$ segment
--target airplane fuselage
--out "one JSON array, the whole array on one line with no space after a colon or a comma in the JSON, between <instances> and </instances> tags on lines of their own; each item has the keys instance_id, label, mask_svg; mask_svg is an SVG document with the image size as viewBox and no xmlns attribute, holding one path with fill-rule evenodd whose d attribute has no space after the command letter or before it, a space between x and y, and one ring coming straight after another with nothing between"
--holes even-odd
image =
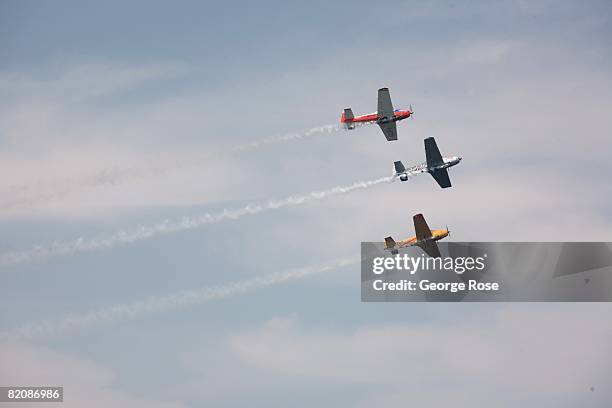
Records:
<instances>
[{"instance_id":1,"label":"airplane fuselage","mask_svg":"<svg viewBox=\"0 0 612 408\"><path fill-rule=\"evenodd\" d=\"M400 174L399 173L400 179L402 174L407 174L405 175L427 172L431 173L436 170L445 169L456 165L460 163L463 157L453 156L447 156L443 158L443 163L437 166L429 167L426 162L424 162L406 169L404 173Z\"/></svg>"},{"instance_id":2,"label":"airplane fuselage","mask_svg":"<svg viewBox=\"0 0 612 408\"><path fill-rule=\"evenodd\" d=\"M394 241L391 236L386 237L384 242L385 246L384 249L389 251L393 254L397 254L400 248L416 246L420 247L428 256L435 257L441 257L440 250L435 242L449 236L449 231L447 227L445 230L439 229L431 230L427 224L422 214L415 214L413 218L415 230L415 236L398 242Z\"/></svg>"},{"instance_id":3,"label":"airplane fuselage","mask_svg":"<svg viewBox=\"0 0 612 408\"><path fill-rule=\"evenodd\" d=\"M448 236L449 234L448 230L443 229L431 230L432 237L427 240L437 241L442 239ZM395 249L397 249L409 246L414 246L420 243L415 236L407 239L396 243Z\"/></svg>"},{"instance_id":4,"label":"airplane fuselage","mask_svg":"<svg viewBox=\"0 0 612 408\"><path fill-rule=\"evenodd\" d=\"M410 117L413 113L409 110L405 110L395 109L393 117L379 117L377 113L373 113L364 115L356 116L351 119L346 118L344 113L342 114L341 119L341 123L345 125L346 128L351 128L351 124L360 123L360 124L367 123L383 123L396 122Z\"/></svg>"}]
</instances>

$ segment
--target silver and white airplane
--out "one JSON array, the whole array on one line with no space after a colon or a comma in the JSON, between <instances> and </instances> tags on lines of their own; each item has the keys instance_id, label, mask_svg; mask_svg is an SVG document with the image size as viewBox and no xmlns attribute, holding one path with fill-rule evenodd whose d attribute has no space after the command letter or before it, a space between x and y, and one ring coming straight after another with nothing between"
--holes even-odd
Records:
<instances>
[{"instance_id":1,"label":"silver and white airplane","mask_svg":"<svg viewBox=\"0 0 612 408\"><path fill-rule=\"evenodd\" d=\"M432 136L424 140L426 157L426 162L406 169L401 161L394 162L395 174L402 181L407 181L410 176L427 172L431 174L441 188L446 188L451 187L451 183L447 169L458 164L463 157L453 156L442 157L435 140Z\"/></svg>"}]
</instances>

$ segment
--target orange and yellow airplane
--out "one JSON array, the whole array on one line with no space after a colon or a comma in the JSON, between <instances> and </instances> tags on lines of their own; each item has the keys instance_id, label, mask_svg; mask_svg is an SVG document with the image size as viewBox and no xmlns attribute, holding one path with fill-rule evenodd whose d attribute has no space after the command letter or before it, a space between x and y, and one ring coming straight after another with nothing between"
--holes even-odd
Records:
<instances>
[{"instance_id":1,"label":"orange and yellow airplane","mask_svg":"<svg viewBox=\"0 0 612 408\"><path fill-rule=\"evenodd\" d=\"M440 251L436 242L437 241L446 237L449 236L448 226L445 230L430 230L422 214L415 214L413 218L416 236L409 238L409 239L397 242L391 237L385 237L385 250L389 251L393 254L397 254L401 248L414 246L418 246L430 256L433 257L441 257Z\"/></svg>"}]
</instances>

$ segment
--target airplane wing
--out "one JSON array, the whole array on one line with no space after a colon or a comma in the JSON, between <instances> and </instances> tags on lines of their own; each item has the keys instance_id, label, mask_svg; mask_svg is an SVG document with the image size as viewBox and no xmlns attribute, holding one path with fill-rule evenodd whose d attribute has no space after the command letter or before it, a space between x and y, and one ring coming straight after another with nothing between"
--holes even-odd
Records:
<instances>
[{"instance_id":1,"label":"airplane wing","mask_svg":"<svg viewBox=\"0 0 612 408\"><path fill-rule=\"evenodd\" d=\"M440 186L442 188L446 188L451 187L451 182L448 173L447 169L438 169L430 173L432 176Z\"/></svg>"},{"instance_id":2,"label":"airplane wing","mask_svg":"<svg viewBox=\"0 0 612 408\"><path fill-rule=\"evenodd\" d=\"M388 122L386 123L379 123L379 125L381 129L387 140L388 141L393 141L397 140L397 130L396 123L394 122Z\"/></svg>"},{"instance_id":3,"label":"airplane wing","mask_svg":"<svg viewBox=\"0 0 612 408\"><path fill-rule=\"evenodd\" d=\"M430 137L424 140L425 146L426 159L428 167L434 167L443 164L443 160L434 138Z\"/></svg>"},{"instance_id":4,"label":"airplane wing","mask_svg":"<svg viewBox=\"0 0 612 408\"><path fill-rule=\"evenodd\" d=\"M388 88L382 88L378 90L378 105L377 114L379 118L383 117L390 118L394 118L394 111L389 92Z\"/></svg>"},{"instance_id":5,"label":"airplane wing","mask_svg":"<svg viewBox=\"0 0 612 408\"><path fill-rule=\"evenodd\" d=\"M416 237L417 241L427 240L432 238L432 233L425 220L422 214L416 214L413 219L415 230Z\"/></svg>"},{"instance_id":6,"label":"airplane wing","mask_svg":"<svg viewBox=\"0 0 612 408\"><path fill-rule=\"evenodd\" d=\"M426 253L431 257L436 258L442 257L439 248L437 244L434 240L428 240L418 244L419 247Z\"/></svg>"}]
</instances>

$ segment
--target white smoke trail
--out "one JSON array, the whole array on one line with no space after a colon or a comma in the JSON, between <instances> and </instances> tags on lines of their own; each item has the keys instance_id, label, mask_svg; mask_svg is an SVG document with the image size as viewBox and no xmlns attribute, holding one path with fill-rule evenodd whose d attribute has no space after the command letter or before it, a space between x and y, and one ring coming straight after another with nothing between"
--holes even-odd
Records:
<instances>
[{"instance_id":1,"label":"white smoke trail","mask_svg":"<svg viewBox=\"0 0 612 408\"><path fill-rule=\"evenodd\" d=\"M163 296L156 296L141 300L93 310L82 314L73 314L55 321L48 321L29 324L15 329L0 333L0 341L13 340L19 340L54 336L71 332L101 323L133 319L147 314L176 310L208 302L214 300L226 298L290 281L304 278L311 275L334 271L342 267L358 263L361 258L357 256L333 261L323 265L312 266L256 277L222 285L191 290L186 290Z\"/></svg>"},{"instance_id":2,"label":"white smoke trail","mask_svg":"<svg viewBox=\"0 0 612 408\"><path fill-rule=\"evenodd\" d=\"M186 217L174 221L166 220L147 226L141 226L133 230L128 231L122 230L106 237L86 239L82 237L71 241L55 242L47 246L38 246L25 251L9 252L0 255L0 266L10 266L32 261L43 260L51 257L111 248L155 237L166 234L198 228L203 226L228 220L235 220L248 215L254 215L263 212L293 206L301 205L305 203L372 187L384 183L388 183L394 180L393 175L369 181L361 181L345 186L339 186L326 190L316 191L300 196L293 196L280 200L272 200L262 204L250 204L237 209L227 209L214 213L206 213L198 216Z\"/></svg>"},{"instance_id":3,"label":"white smoke trail","mask_svg":"<svg viewBox=\"0 0 612 408\"><path fill-rule=\"evenodd\" d=\"M267 138L214 150L190 158L184 157L158 157L138 167L122 168L116 167L108 168L86 176L68 179L34 183L15 186L6 191L0 193L0 210L8 210L20 207L29 206L61 198L88 189L109 185L115 185L130 181L135 181L163 174L167 172L187 167L201 165L220 156L258 149L268 145L281 144L296 140L311 138L317 136L335 133L342 130L342 126L330 124L316 127L300 132L293 133Z\"/></svg>"}]
</instances>

